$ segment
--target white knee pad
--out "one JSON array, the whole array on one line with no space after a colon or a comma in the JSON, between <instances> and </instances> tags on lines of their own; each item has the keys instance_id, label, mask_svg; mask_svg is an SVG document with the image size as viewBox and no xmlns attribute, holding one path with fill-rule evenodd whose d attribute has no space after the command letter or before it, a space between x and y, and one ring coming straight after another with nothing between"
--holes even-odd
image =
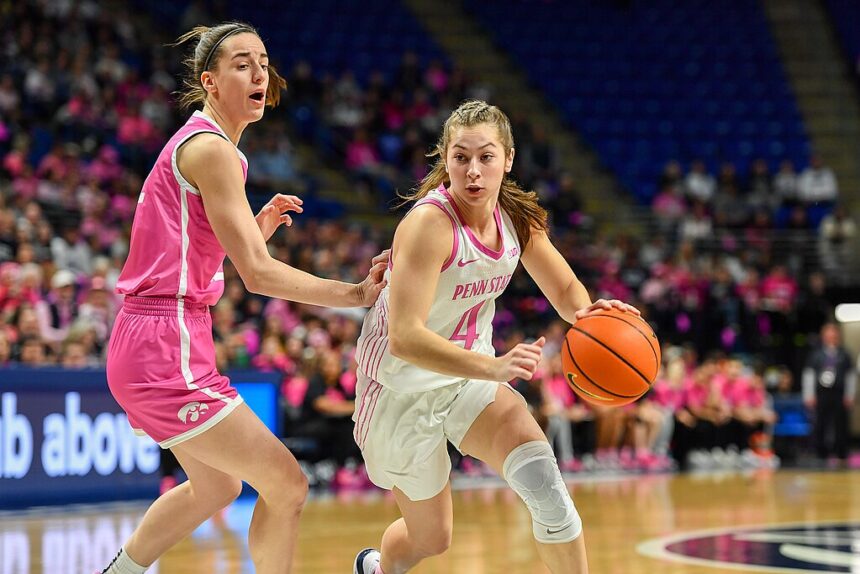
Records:
<instances>
[{"instance_id":1,"label":"white knee pad","mask_svg":"<svg viewBox=\"0 0 860 574\"><path fill-rule=\"evenodd\" d=\"M533 519L533 535L541 543L566 543L575 539L582 533L582 522L563 480L550 445L543 441L532 441L516 447L506 458L503 468L503 476L528 507Z\"/></svg>"}]
</instances>

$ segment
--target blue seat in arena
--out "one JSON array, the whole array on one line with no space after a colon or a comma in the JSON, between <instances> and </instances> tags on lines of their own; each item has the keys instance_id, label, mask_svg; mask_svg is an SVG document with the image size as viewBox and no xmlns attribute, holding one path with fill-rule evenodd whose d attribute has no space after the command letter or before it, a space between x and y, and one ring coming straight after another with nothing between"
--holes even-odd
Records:
<instances>
[{"instance_id":1,"label":"blue seat in arena","mask_svg":"<svg viewBox=\"0 0 860 574\"><path fill-rule=\"evenodd\" d=\"M375 0L371 2L345 2L341 0L294 0L286 3L230 3L226 14L229 18L250 22L259 30L275 63L285 72L299 61L308 61L319 76L329 73L336 75L347 69L352 70L360 82L365 82L375 70L390 75L397 70L404 52L413 51L424 66L433 59L449 63L444 53L426 32L417 18L398 0ZM133 4L157 17L177 21L190 3L183 1L153 3L142 0L133 0Z\"/></svg>"},{"instance_id":2,"label":"blue seat in arena","mask_svg":"<svg viewBox=\"0 0 860 574\"><path fill-rule=\"evenodd\" d=\"M826 4L832 17L833 22L842 42L847 59L851 64L860 61L860 6L858 6L857 0L826 0Z\"/></svg>"},{"instance_id":3,"label":"blue seat in arena","mask_svg":"<svg viewBox=\"0 0 860 574\"><path fill-rule=\"evenodd\" d=\"M464 0L467 10L493 34L497 42L526 71L531 82L552 100L570 123L597 152L603 164L615 170L621 182L644 202L652 198L654 181L648 180L647 170L623 167L631 160L628 148L614 143L619 137L649 144L648 161L660 167L672 158L687 163L700 156L713 165L729 160L742 168L758 157L766 159L774 170L781 159L790 158L801 168L807 162L809 142L760 3L743 0L657 0L625 2L518 0L497 0L492 3ZM856 16L856 0L826 0L830 4L853 6Z\"/></svg>"},{"instance_id":4,"label":"blue seat in arena","mask_svg":"<svg viewBox=\"0 0 860 574\"><path fill-rule=\"evenodd\" d=\"M808 414L801 397L798 395L787 397L779 397L774 399L774 409L777 415L777 422L774 428L774 436L789 436L800 437L809 435L812 426Z\"/></svg>"}]
</instances>

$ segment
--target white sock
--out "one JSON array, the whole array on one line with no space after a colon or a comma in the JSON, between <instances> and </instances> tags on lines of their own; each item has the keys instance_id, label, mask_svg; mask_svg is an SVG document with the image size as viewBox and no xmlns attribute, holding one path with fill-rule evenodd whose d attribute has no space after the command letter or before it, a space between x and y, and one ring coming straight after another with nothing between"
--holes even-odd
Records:
<instances>
[{"instance_id":1,"label":"white sock","mask_svg":"<svg viewBox=\"0 0 860 574\"><path fill-rule=\"evenodd\" d=\"M146 570L146 567L139 565L130 558L122 547L119 552L108 567L102 574L144 574Z\"/></svg>"}]
</instances>

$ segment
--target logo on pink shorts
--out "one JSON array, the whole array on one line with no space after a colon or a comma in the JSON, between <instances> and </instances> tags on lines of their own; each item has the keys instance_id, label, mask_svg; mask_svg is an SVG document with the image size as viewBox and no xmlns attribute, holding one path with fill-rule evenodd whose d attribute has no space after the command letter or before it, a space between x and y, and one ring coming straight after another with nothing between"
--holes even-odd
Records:
<instances>
[{"instance_id":1,"label":"logo on pink shorts","mask_svg":"<svg viewBox=\"0 0 860 574\"><path fill-rule=\"evenodd\" d=\"M189 422L196 422L202 414L208 411L209 407L207 404L198 402L190 402L182 407L178 412L178 416L179 420L186 424Z\"/></svg>"}]
</instances>

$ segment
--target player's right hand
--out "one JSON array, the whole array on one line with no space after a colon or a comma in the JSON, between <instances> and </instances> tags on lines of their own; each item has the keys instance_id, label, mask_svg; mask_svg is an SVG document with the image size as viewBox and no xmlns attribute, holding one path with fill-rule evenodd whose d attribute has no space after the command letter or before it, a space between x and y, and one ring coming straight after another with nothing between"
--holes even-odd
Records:
<instances>
[{"instance_id":1,"label":"player's right hand","mask_svg":"<svg viewBox=\"0 0 860 574\"><path fill-rule=\"evenodd\" d=\"M387 268L390 256L390 249L386 249L372 259L371 264L372 265L365 280L356 286L358 291L358 297L361 306L368 307L373 306L383 288L388 284L384 277L386 268Z\"/></svg>"},{"instance_id":2,"label":"player's right hand","mask_svg":"<svg viewBox=\"0 0 860 574\"><path fill-rule=\"evenodd\" d=\"M520 343L503 356L494 359L494 370L492 380L506 382L516 379L531 380L541 360L543 347L546 341L544 337L540 338L532 343Z\"/></svg>"}]
</instances>

